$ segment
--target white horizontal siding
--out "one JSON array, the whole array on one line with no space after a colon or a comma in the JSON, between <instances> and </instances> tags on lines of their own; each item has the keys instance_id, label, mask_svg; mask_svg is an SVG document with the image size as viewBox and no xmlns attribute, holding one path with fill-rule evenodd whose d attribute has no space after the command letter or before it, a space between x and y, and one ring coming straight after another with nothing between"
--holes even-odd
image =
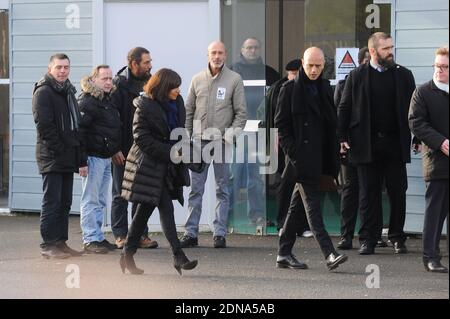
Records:
<instances>
[{"instance_id":1,"label":"white horizontal siding","mask_svg":"<svg viewBox=\"0 0 450 319\"><path fill-rule=\"evenodd\" d=\"M32 113L31 100L34 83L38 81L46 73L49 57L56 52L64 52L71 58L71 73L70 78L79 91L80 78L90 73L92 66L93 48L92 23L92 0L79 0L75 1L67 0L11 0L11 64L12 68L11 85L11 114L12 118L11 129L12 140L11 151L12 168L11 173L11 210L40 211L42 196L42 183L35 159L36 132ZM66 28L66 22L67 15L66 8L70 5L77 5L80 11L80 28ZM74 185L73 211L78 212L81 189L80 179L76 177Z\"/></svg>"},{"instance_id":2,"label":"white horizontal siding","mask_svg":"<svg viewBox=\"0 0 450 319\"><path fill-rule=\"evenodd\" d=\"M32 107L32 103L31 94L29 94L28 97L24 98L14 97L12 101L12 105L11 109L13 113L27 113L31 112Z\"/></svg>"},{"instance_id":3,"label":"white horizontal siding","mask_svg":"<svg viewBox=\"0 0 450 319\"><path fill-rule=\"evenodd\" d=\"M432 11L448 10L449 5L447 0L433 0L429 1L419 0L396 0L396 11L427 11L434 10Z\"/></svg>"},{"instance_id":4,"label":"white horizontal siding","mask_svg":"<svg viewBox=\"0 0 450 319\"><path fill-rule=\"evenodd\" d=\"M47 71L47 67L41 66L43 67L22 67L16 66L18 67L13 67L14 77L14 83L33 83L33 84L43 77L43 76ZM70 78L75 80L79 82L82 77L89 74L91 71L91 67L72 67L70 73ZM32 89L29 93L30 97L32 94Z\"/></svg>"},{"instance_id":5,"label":"white horizontal siding","mask_svg":"<svg viewBox=\"0 0 450 319\"><path fill-rule=\"evenodd\" d=\"M448 26L448 8L447 10L437 11L423 11L397 12L397 30L419 30L430 29L432 30L445 29L445 22Z\"/></svg>"},{"instance_id":6,"label":"white horizontal siding","mask_svg":"<svg viewBox=\"0 0 450 319\"><path fill-rule=\"evenodd\" d=\"M43 61L48 61L49 57L55 52L51 50L45 51L35 51L32 55L25 51L17 51L13 52L13 67L17 66L26 67L24 66L35 67L42 66ZM64 52L70 57L76 57L75 61L71 61L71 67L78 67L80 66L84 67L92 65L92 53L91 48L84 50L79 49L75 50L65 50Z\"/></svg>"},{"instance_id":7,"label":"white horizontal siding","mask_svg":"<svg viewBox=\"0 0 450 319\"><path fill-rule=\"evenodd\" d=\"M80 18L92 18L91 1L89 0L79 0L75 1L67 0L41 1L29 1L29 2L17 0L12 0L14 13L13 20L40 20L45 21L51 19L57 20L61 19L65 20L67 17L66 8L70 5L74 4L79 6L80 11ZM14 30L12 30L12 34L14 34ZM29 30L32 32L35 30Z\"/></svg>"},{"instance_id":8,"label":"white horizontal siding","mask_svg":"<svg viewBox=\"0 0 450 319\"><path fill-rule=\"evenodd\" d=\"M431 75L433 72L432 61L435 54L435 48L427 48L405 49L401 49L397 48L397 59L402 61L403 64L412 65L423 67L427 67Z\"/></svg>"},{"instance_id":9,"label":"white horizontal siding","mask_svg":"<svg viewBox=\"0 0 450 319\"><path fill-rule=\"evenodd\" d=\"M71 36L67 35L53 35L31 36L22 35L18 36L14 36L14 47L16 51L47 51L49 50L59 52L69 50L83 49L85 50L89 49L92 45L92 34L83 34L81 35L75 35ZM45 61L47 65L49 61Z\"/></svg>"},{"instance_id":10,"label":"white horizontal siding","mask_svg":"<svg viewBox=\"0 0 450 319\"><path fill-rule=\"evenodd\" d=\"M17 36L22 35L26 36L33 35L62 35L85 34L91 34L92 26L92 18L80 18L80 29L68 29L66 26L66 19L56 19L46 20L42 21L41 19L27 20L14 20L12 27L14 31L13 35ZM30 30L33 32L30 35Z\"/></svg>"},{"instance_id":11,"label":"white horizontal siding","mask_svg":"<svg viewBox=\"0 0 450 319\"><path fill-rule=\"evenodd\" d=\"M30 160L30 158L34 158L35 150L36 150L35 145L31 146L14 146L12 152L13 156L12 160L15 161L23 161Z\"/></svg>"},{"instance_id":12,"label":"white horizontal siding","mask_svg":"<svg viewBox=\"0 0 450 319\"><path fill-rule=\"evenodd\" d=\"M42 200L42 194L34 194L24 192L26 193L12 193L11 208L12 211L24 211L29 212L36 211L40 211ZM80 196L73 196L72 203L72 207L71 212L75 213L79 213Z\"/></svg>"}]
</instances>

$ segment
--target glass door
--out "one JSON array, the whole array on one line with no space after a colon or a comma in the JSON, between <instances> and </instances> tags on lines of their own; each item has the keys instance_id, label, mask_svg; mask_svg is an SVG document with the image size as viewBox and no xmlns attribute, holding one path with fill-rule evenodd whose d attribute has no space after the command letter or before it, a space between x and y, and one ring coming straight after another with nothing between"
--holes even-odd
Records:
<instances>
[{"instance_id":1,"label":"glass door","mask_svg":"<svg viewBox=\"0 0 450 319\"><path fill-rule=\"evenodd\" d=\"M343 61L336 61L338 49L359 49L365 46L370 35L376 32L391 33L391 4L377 4L369 0L222 0L222 38L228 48L229 57L228 64L243 76L250 120L260 120L265 124L266 107L264 101L265 92L277 79L286 76L285 65L292 60L300 58L307 47L316 46L322 48L326 57L324 77L336 83L336 65ZM277 233L276 223L279 204L277 193L281 174L253 174L261 163L254 165L235 163L233 167L233 180L230 187L233 195L230 216L230 227L237 232L248 233ZM340 195L331 178L323 177L320 187L323 193L322 208L327 229L332 233L339 234L340 228ZM274 147L269 144L271 135L267 133L266 153L274 152ZM254 221L257 215L263 216L262 231ZM259 67L249 65L249 58ZM388 206L385 195L384 206ZM243 149L249 154L248 148Z\"/></svg>"},{"instance_id":2,"label":"glass door","mask_svg":"<svg viewBox=\"0 0 450 319\"><path fill-rule=\"evenodd\" d=\"M234 151L234 158L231 168L232 176L230 180L231 205L229 223L230 231L262 235L274 231L275 224L267 214L266 177L264 170L266 163L266 133L263 127L265 117L265 108L264 101L266 89L278 80L280 76L273 66L269 65L266 60L266 0L232 0L230 1L222 1L222 38L228 48L228 66L243 77L247 106L248 120L246 129L237 141Z\"/></svg>"}]
</instances>

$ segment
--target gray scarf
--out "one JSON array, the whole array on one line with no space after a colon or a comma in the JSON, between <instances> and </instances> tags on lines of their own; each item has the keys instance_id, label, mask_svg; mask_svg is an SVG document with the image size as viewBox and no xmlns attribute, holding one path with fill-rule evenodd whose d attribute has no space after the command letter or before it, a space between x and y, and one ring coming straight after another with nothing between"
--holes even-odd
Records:
<instances>
[{"instance_id":1,"label":"gray scarf","mask_svg":"<svg viewBox=\"0 0 450 319\"><path fill-rule=\"evenodd\" d=\"M62 84L58 82L50 75L46 73L45 79L50 82L52 86L58 93L65 94L67 98L67 103L70 115L71 123L71 131L79 131L79 125L81 117L78 107L77 101L75 96L76 92L76 88L73 86L69 80L67 80Z\"/></svg>"}]
</instances>

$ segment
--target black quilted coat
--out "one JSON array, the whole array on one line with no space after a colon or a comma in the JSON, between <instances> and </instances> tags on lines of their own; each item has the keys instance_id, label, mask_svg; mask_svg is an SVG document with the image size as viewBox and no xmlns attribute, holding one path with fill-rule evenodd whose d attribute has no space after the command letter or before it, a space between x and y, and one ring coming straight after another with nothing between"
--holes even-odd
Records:
<instances>
[{"instance_id":1,"label":"black quilted coat","mask_svg":"<svg viewBox=\"0 0 450 319\"><path fill-rule=\"evenodd\" d=\"M127 158L122 188L122 197L128 201L136 203L144 203L158 207L163 187L166 187L171 195L172 199L179 201L181 205L184 205L183 193L183 186L189 186L190 182L189 173L187 167L183 164L172 164L170 157L170 153L172 146L170 142L170 130L165 111L160 103L144 95L133 100L136 107L133 123L133 134L134 142L128 155ZM178 121L180 126L184 126L186 114L183 100L180 96L177 100L178 112Z\"/></svg>"}]
</instances>

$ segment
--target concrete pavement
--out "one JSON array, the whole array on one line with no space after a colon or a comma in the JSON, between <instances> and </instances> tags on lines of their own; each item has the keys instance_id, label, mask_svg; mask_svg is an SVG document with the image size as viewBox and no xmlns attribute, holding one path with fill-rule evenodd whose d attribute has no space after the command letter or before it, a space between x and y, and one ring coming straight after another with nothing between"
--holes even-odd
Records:
<instances>
[{"instance_id":1,"label":"concrete pavement","mask_svg":"<svg viewBox=\"0 0 450 319\"><path fill-rule=\"evenodd\" d=\"M62 261L46 260L40 257L39 250L40 235L39 230L39 217L35 215L19 215L15 216L0 216L0 298L121 298L180 299L277 299L354 298L358 299L399 298L449 299L449 274L433 274L425 272L421 260L421 239L410 239L407 243L410 253L406 255L395 256L391 248L378 249L376 254L371 256L359 256L356 249L348 252L349 261L333 272L328 271L315 239L298 239L294 252L298 258L309 265L309 270L280 270L275 267L278 237L259 237L243 235L231 235L227 238L229 248L223 250L213 249L211 233L199 237L200 248L184 250L189 258L199 260L199 266L180 277L172 266L172 260L167 241L161 233L151 236L160 243L160 248L153 250L139 250L136 256L136 264L145 270L144 276L123 275L118 264L120 250L104 255L87 255ZM69 246L81 250L81 234L78 217L71 217ZM441 250L446 251L445 240L441 240ZM448 267L448 254L442 261ZM367 288L376 286L379 278L379 288ZM107 238L112 241L112 235L108 233ZM333 238L335 245L339 238ZM77 277L79 272L79 289Z\"/></svg>"}]
</instances>

